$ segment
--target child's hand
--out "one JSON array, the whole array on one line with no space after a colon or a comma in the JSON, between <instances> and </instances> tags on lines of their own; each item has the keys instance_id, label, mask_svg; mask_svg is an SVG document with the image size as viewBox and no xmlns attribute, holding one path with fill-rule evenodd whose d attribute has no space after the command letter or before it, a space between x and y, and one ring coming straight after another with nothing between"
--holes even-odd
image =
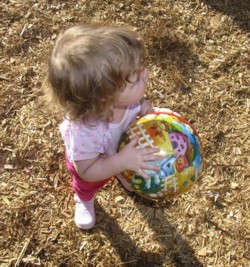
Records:
<instances>
[{"instance_id":1,"label":"child's hand","mask_svg":"<svg viewBox=\"0 0 250 267\"><path fill-rule=\"evenodd\" d=\"M146 179L150 179L150 176L146 174L145 169L150 170L159 171L161 167L154 165L150 165L150 161L155 161L159 160L159 162L162 158L162 157L158 155L153 155L156 153L160 151L160 149L158 148L136 148L137 143L139 138L138 134L131 140L129 144L128 144L118 153L119 155L119 159L121 163L124 168L124 170L130 170L135 172Z\"/></svg>"},{"instance_id":2,"label":"child's hand","mask_svg":"<svg viewBox=\"0 0 250 267\"><path fill-rule=\"evenodd\" d=\"M153 107L151 111L151 113L159 113L157 112L161 113L165 113L169 114L170 112L170 114L174 112L173 111L167 108Z\"/></svg>"}]
</instances>

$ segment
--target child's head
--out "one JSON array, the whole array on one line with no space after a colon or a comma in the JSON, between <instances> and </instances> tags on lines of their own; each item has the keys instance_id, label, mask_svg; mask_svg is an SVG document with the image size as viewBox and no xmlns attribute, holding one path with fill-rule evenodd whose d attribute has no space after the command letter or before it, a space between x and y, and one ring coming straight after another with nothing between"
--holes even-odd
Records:
<instances>
[{"instance_id":1,"label":"child's head","mask_svg":"<svg viewBox=\"0 0 250 267\"><path fill-rule=\"evenodd\" d=\"M112 113L112 107L117 99L119 93L121 93L132 75L142 70L145 53L144 47L142 43L138 38L136 34L126 29L114 26L86 25L80 25L68 29L63 33L59 35L54 47L49 64L48 81L50 86L49 93L52 100L58 102L67 114L73 119L81 119L85 121L98 119L107 120Z\"/></svg>"}]
</instances>

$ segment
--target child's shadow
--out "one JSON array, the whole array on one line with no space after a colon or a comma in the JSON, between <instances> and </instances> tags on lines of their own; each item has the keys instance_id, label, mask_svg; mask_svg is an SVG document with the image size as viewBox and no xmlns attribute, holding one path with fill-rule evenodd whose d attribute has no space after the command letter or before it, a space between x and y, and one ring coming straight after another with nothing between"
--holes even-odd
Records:
<instances>
[{"instance_id":1,"label":"child's shadow","mask_svg":"<svg viewBox=\"0 0 250 267\"><path fill-rule=\"evenodd\" d=\"M250 10L250 4L249 0L230 0L226 1L222 0L203 0L204 3L213 9L221 13L227 14L229 16L241 27L247 31L249 31L250 29L250 18L249 14Z\"/></svg>"},{"instance_id":2,"label":"child's shadow","mask_svg":"<svg viewBox=\"0 0 250 267\"><path fill-rule=\"evenodd\" d=\"M201 267L204 265L195 257L194 252L185 239L179 235L174 227L163 217L162 210L157 212L159 218L150 218L144 214L147 204L151 205L150 201L143 200L144 203L139 203L135 202L136 207L142 214L154 232L154 239L157 240L161 248L158 253L145 251L137 247L129 235L122 230L118 224L115 218L112 217L96 202L96 210L102 221L100 225L98 226L103 233L108 237L114 248L117 254L119 254L122 264L121 266L132 267L161 267L166 261L178 267L192 267L190 266ZM156 225L160 225L156 223L154 219L161 220L161 224L164 224L164 231L158 229ZM143 231L142 235L146 233Z\"/></svg>"}]
</instances>

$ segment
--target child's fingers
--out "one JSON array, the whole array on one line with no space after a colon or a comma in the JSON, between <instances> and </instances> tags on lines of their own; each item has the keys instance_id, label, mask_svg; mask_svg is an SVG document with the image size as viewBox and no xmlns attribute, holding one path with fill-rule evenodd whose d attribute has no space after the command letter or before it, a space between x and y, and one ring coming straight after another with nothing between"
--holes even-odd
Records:
<instances>
[{"instance_id":1,"label":"child's fingers","mask_svg":"<svg viewBox=\"0 0 250 267\"><path fill-rule=\"evenodd\" d=\"M135 135L130 141L128 144L128 146L135 147L137 144L139 137L139 135Z\"/></svg>"},{"instance_id":2,"label":"child's fingers","mask_svg":"<svg viewBox=\"0 0 250 267\"><path fill-rule=\"evenodd\" d=\"M158 148L144 148L142 152L143 155L151 154L160 152L160 149Z\"/></svg>"},{"instance_id":3,"label":"child's fingers","mask_svg":"<svg viewBox=\"0 0 250 267\"><path fill-rule=\"evenodd\" d=\"M156 172L160 171L161 167L156 165L153 165L145 164L141 167L144 169L158 171Z\"/></svg>"},{"instance_id":4,"label":"child's fingers","mask_svg":"<svg viewBox=\"0 0 250 267\"><path fill-rule=\"evenodd\" d=\"M143 170L140 170L140 171L136 173L140 176L141 176L146 179L150 179L150 176L146 174Z\"/></svg>"},{"instance_id":5,"label":"child's fingers","mask_svg":"<svg viewBox=\"0 0 250 267\"><path fill-rule=\"evenodd\" d=\"M145 154L147 155L143 155L143 160L146 161L160 161L164 158L162 156L150 154Z\"/></svg>"}]
</instances>

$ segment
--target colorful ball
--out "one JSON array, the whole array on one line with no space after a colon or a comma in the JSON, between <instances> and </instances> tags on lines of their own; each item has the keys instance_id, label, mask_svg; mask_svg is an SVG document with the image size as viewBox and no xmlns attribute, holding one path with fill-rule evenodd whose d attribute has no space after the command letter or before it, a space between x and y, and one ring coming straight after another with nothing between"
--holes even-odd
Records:
<instances>
[{"instance_id":1,"label":"colorful ball","mask_svg":"<svg viewBox=\"0 0 250 267\"><path fill-rule=\"evenodd\" d=\"M166 111L147 115L134 122L128 127L127 131L122 134L119 144L118 151L122 149L135 135L139 135L137 147L142 148L158 147L160 150L159 155L163 156L162 161L151 161L150 164L154 164L160 166L160 172L150 170L146 170L147 174L152 178L146 179L140 176L136 173L128 170L122 173L134 191L140 195L152 199L170 198L176 196L189 190L198 178L202 170L203 160L203 152L199 136L193 127L182 117L178 113L168 110Z\"/></svg>"}]
</instances>

